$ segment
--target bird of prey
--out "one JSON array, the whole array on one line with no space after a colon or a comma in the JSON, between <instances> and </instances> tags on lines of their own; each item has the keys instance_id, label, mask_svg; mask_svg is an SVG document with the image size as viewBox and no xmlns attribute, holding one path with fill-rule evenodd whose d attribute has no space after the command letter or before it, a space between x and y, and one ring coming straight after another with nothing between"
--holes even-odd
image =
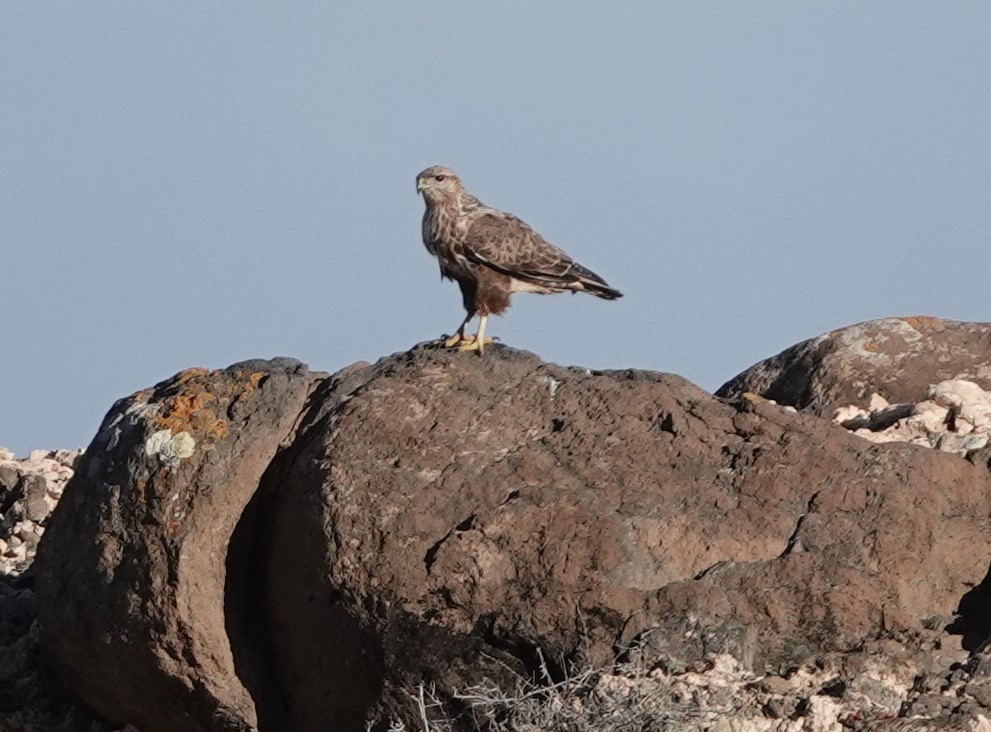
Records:
<instances>
[{"instance_id":1,"label":"bird of prey","mask_svg":"<svg viewBox=\"0 0 991 732\"><path fill-rule=\"evenodd\" d=\"M502 313L510 304L510 296L517 292L548 294L567 291L589 293L611 301L622 296L598 275L582 266L514 215L486 206L466 190L455 172L443 166L432 166L417 175L417 191L423 194L426 208L422 224L422 237L427 250L439 260L441 277L456 281L460 287L467 316L454 334L443 341L446 347L483 354L485 344L492 342L484 336L488 315ZM476 336L466 336L465 329L476 313L480 319Z\"/></svg>"}]
</instances>

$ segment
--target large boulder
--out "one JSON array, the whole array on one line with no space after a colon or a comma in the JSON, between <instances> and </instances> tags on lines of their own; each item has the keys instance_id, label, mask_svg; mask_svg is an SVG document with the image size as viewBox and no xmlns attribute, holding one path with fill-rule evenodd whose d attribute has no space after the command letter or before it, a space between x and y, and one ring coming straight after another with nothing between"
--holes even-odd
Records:
<instances>
[{"instance_id":1,"label":"large boulder","mask_svg":"<svg viewBox=\"0 0 991 732\"><path fill-rule=\"evenodd\" d=\"M511 685L520 677L560 679L576 667L608 665L618 656L678 674L716 655L733 658L748 674L788 664L942 627L986 572L991 551L991 474L957 457L902 444L872 445L812 415L797 414L760 399L719 400L677 376L638 371L596 372L547 364L530 354L496 346L483 357L422 348L323 378L297 365L253 363L217 372L189 372L115 405L69 486L43 541L37 565L44 628L74 690L107 718L152 732L171 730L361 730L397 719L421 728L416 689L431 688L452 715L464 702L457 692L475 684Z\"/></svg>"},{"instance_id":2,"label":"large boulder","mask_svg":"<svg viewBox=\"0 0 991 732\"><path fill-rule=\"evenodd\" d=\"M916 403L926 399L930 386L946 380L963 379L975 382L985 389L991 389L991 323L968 323L923 316L874 320L838 329L800 343L745 370L717 390L716 395L733 398L751 392L775 401L824 416L830 416L835 408L852 404L865 405L872 393L878 393L892 403Z\"/></svg>"},{"instance_id":3,"label":"large boulder","mask_svg":"<svg viewBox=\"0 0 991 732\"><path fill-rule=\"evenodd\" d=\"M546 364L531 355L498 347L481 359L422 350L393 357L343 378L319 398L294 447L281 454L269 474L267 512L273 517L268 607L293 730L323 730L331 718L344 730L362 730L367 719L416 718L409 691L424 682L450 700L458 689L515 674L564 673L569 664L602 666L635 646L649 663L681 670L713 653L728 653L753 670L854 647L894 633L910 633L954 612L962 596L984 576L991 553L991 475L958 458L903 445L871 445L815 417L791 413L767 402L726 404L677 376L631 371L596 373Z\"/></svg>"},{"instance_id":4,"label":"large boulder","mask_svg":"<svg viewBox=\"0 0 991 732\"><path fill-rule=\"evenodd\" d=\"M291 442L297 420L313 387L321 379L296 361L250 361L219 371L192 369L116 403L87 450L51 520L36 559L41 622L69 686L92 708L112 722L134 724L145 732L166 731L244 730L257 728L256 711L249 687L263 691L263 674L248 650L259 647L251 638L255 620L249 596L250 550L231 551L235 530L267 467L284 442Z\"/></svg>"}]
</instances>

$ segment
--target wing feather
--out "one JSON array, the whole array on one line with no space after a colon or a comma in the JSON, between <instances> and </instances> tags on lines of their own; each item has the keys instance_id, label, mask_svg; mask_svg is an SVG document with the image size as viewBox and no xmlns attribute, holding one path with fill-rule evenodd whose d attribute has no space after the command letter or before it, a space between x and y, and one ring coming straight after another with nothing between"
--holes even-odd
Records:
<instances>
[{"instance_id":1,"label":"wing feather","mask_svg":"<svg viewBox=\"0 0 991 732\"><path fill-rule=\"evenodd\" d=\"M465 240L465 253L467 258L513 277L540 284L560 286L575 282L581 277L600 279L594 274L577 264L564 251L545 240L526 223L511 214L491 210L474 217L469 226Z\"/></svg>"}]
</instances>

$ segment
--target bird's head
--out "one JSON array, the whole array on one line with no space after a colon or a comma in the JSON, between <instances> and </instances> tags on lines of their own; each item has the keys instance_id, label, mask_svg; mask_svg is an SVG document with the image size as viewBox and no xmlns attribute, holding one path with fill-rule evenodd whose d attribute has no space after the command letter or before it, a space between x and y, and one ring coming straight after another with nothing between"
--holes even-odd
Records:
<instances>
[{"instance_id":1,"label":"bird's head","mask_svg":"<svg viewBox=\"0 0 991 732\"><path fill-rule=\"evenodd\" d=\"M417 191L422 193L427 202L438 202L455 199L460 195L463 190L462 184L456 173L452 170L443 166L431 166L417 175Z\"/></svg>"}]
</instances>

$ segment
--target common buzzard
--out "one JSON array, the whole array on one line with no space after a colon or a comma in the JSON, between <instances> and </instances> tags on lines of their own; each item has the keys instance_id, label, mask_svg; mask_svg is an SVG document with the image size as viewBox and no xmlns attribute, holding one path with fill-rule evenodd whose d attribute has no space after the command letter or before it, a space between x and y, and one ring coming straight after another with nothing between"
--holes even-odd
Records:
<instances>
[{"instance_id":1,"label":"common buzzard","mask_svg":"<svg viewBox=\"0 0 991 732\"><path fill-rule=\"evenodd\" d=\"M445 346L483 354L484 346L492 341L483 337L489 314L500 314L509 307L511 294L517 292L548 294L566 291L590 293L604 299L612 300L623 296L599 276L579 264L517 217L485 205L465 189L455 172L443 166L432 166L417 175L417 190L423 194L426 206L422 224L423 241L428 251L438 258L442 277L457 281L460 287L467 316L453 335L444 341ZM481 318L476 336L465 336L465 328L476 314Z\"/></svg>"}]
</instances>

